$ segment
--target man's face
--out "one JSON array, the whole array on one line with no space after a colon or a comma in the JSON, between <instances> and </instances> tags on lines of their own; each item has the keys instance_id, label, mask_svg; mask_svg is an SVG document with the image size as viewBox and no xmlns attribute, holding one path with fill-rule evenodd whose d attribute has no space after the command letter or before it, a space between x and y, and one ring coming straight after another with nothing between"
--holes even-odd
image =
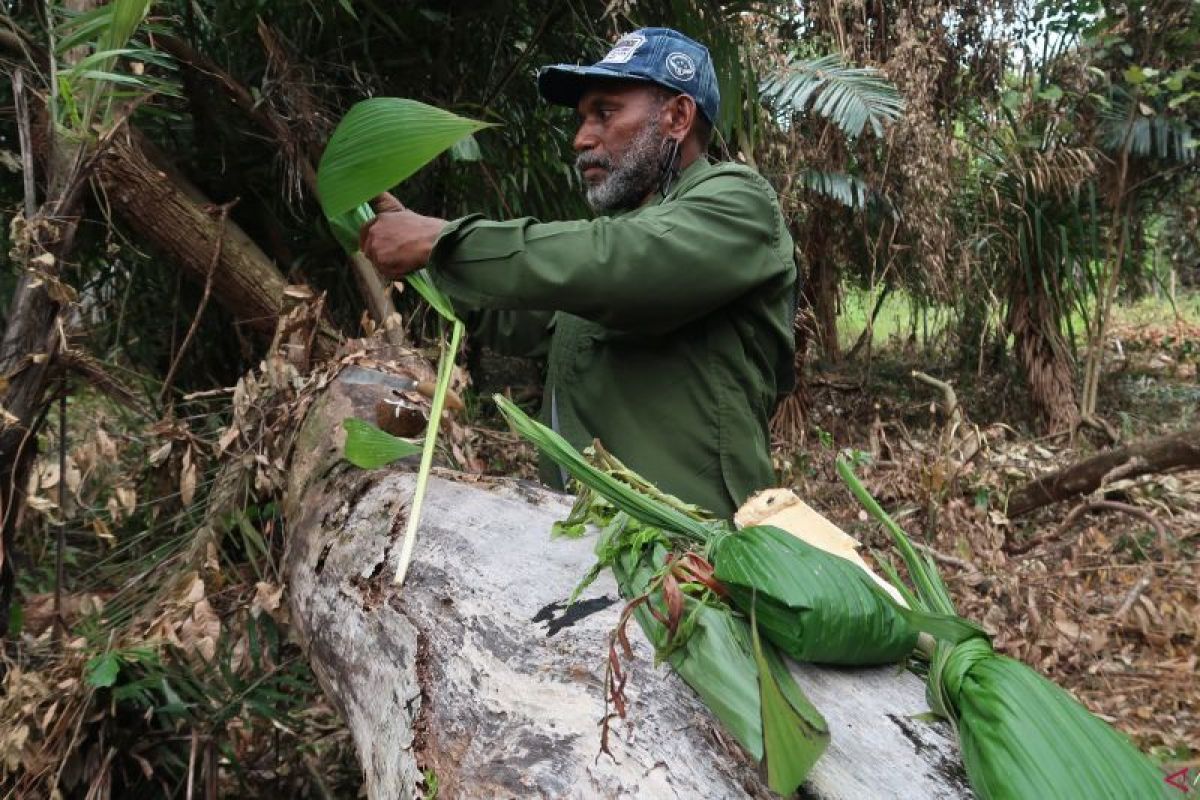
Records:
<instances>
[{"instance_id":1,"label":"man's face","mask_svg":"<svg viewBox=\"0 0 1200 800\"><path fill-rule=\"evenodd\" d=\"M573 143L577 154L576 165L585 183L588 204L598 213L608 213L639 207L660 181L660 166L666 137L660 126L664 97L657 88L640 82L601 81L583 94L577 107L579 128Z\"/></svg>"}]
</instances>

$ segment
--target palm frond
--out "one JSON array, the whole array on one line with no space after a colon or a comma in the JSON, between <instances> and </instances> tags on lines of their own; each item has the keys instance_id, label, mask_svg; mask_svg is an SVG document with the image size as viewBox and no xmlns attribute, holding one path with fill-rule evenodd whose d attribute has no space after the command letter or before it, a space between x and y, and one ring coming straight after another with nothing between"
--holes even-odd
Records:
<instances>
[{"instance_id":1,"label":"palm frond","mask_svg":"<svg viewBox=\"0 0 1200 800\"><path fill-rule=\"evenodd\" d=\"M805 188L855 210L861 210L871 201L877 199L877 194L871 186L858 177L841 172L828 172L810 169L805 169L799 175L800 181Z\"/></svg>"},{"instance_id":2,"label":"palm frond","mask_svg":"<svg viewBox=\"0 0 1200 800\"><path fill-rule=\"evenodd\" d=\"M896 87L876 68L847 66L838 53L794 62L764 80L759 88L763 99L779 116L805 114L811 102L813 111L830 121L850 137L857 138L869 123L875 135L880 136L886 123L896 119L903 113L904 101Z\"/></svg>"},{"instance_id":3,"label":"palm frond","mask_svg":"<svg viewBox=\"0 0 1200 800\"><path fill-rule=\"evenodd\" d=\"M1134 100L1126 95L1120 95L1106 108L1101 111L1101 138L1103 147L1110 150L1119 151L1127 147L1131 154L1143 157L1153 157L1175 162L1188 162L1196 158L1199 150L1196 133L1186 121L1155 112L1145 113L1144 103L1138 103L1142 107L1131 113L1129 105Z\"/></svg>"}]
</instances>

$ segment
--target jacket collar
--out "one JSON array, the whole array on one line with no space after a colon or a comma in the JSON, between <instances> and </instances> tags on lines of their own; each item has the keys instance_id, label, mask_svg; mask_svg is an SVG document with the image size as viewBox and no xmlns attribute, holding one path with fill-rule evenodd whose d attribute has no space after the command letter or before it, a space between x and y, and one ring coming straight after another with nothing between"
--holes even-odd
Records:
<instances>
[{"instance_id":1,"label":"jacket collar","mask_svg":"<svg viewBox=\"0 0 1200 800\"><path fill-rule=\"evenodd\" d=\"M703 153L678 176L670 189L666 198L659 197L659 202L665 199L673 199L696 184L704 176L714 168Z\"/></svg>"}]
</instances>

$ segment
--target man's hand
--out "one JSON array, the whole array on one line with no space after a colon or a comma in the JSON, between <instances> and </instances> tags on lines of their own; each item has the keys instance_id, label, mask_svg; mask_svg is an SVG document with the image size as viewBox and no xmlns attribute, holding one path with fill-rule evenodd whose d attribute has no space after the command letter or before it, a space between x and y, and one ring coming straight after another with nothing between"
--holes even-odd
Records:
<instances>
[{"instance_id":1,"label":"man's hand","mask_svg":"<svg viewBox=\"0 0 1200 800\"><path fill-rule=\"evenodd\" d=\"M421 215L407 209L392 195L384 192L371 202L377 216L361 228L359 237L360 249L385 277L397 278L421 268L427 263L436 240L446 223L443 219Z\"/></svg>"}]
</instances>

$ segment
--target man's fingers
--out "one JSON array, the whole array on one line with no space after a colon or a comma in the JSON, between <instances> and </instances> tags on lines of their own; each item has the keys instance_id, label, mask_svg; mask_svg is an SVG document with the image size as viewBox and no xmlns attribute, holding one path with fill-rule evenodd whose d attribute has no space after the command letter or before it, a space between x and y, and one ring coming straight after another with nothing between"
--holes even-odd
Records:
<instances>
[{"instance_id":1,"label":"man's fingers","mask_svg":"<svg viewBox=\"0 0 1200 800\"><path fill-rule=\"evenodd\" d=\"M372 199L371 204L374 211L378 214L392 212L405 211L405 206L390 193L384 192Z\"/></svg>"}]
</instances>

